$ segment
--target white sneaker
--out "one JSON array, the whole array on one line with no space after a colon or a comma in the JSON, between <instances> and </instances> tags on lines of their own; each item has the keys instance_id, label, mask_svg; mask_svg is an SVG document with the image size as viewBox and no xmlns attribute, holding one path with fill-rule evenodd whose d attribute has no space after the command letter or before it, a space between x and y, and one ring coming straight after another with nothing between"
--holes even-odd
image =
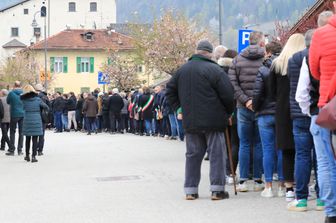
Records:
<instances>
[{"instance_id":1,"label":"white sneaker","mask_svg":"<svg viewBox=\"0 0 336 223\"><path fill-rule=\"evenodd\" d=\"M227 176L226 179L227 184L229 185L233 185L234 184L234 180L232 176Z\"/></svg>"},{"instance_id":2,"label":"white sneaker","mask_svg":"<svg viewBox=\"0 0 336 223\"><path fill-rule=\"evenodd\" d=\"M273 174L273 181L278 181L279 177L278 179L278 174L274 173L276 174Z\"/></svg>"},{"instance_id":3,"label":"white sneaker","mask_svg":"<svg viewBox=\"0 0 336 223\"><path fill-rule=\"evenodd\" d=\"M294 191L290 191L286 192L286 201L289 202L293 201L295 199L295 195Z\"/></svg>"},{"instance_id":4,"label":"white sneaker","mask_svg":"<svg viewBox=\"0 0 336 223\"><path fill-rule=\"evenodd\" d=\"M245 182L241 184L240 182L237 189L239 192L248 192L248 188L247 181L245 181Z\"/></svg>"},{"instance_id":5,"label":"white sneaker","mask_svg":"<svg viewBox=\"0 0 336 223\"><path fill-rule=\"evenodd\" d=\"M271 186L270 188L266 188L262 191L261 196L267 198L272 198L274 196L273 193Z\"/></svg>"},{"instance_id":6,"label":"white sneaker","mask_svg":"<svg viewBox=\"0 0 336 223\"><path fill-rule=\"evenodd\" d=\"M257 192L262 191L265 187L264 183L259 183L255 182L254 185L254 191Z\"/></svg>"},{"instance_id":7,"label":"white sneaker","mask_svg":"<svg viewBox=\"0 0 336 223\"><path fill-rule=\"evenodd\" d=\"M285 187L281 186L279 186L278 191L278 197L285 197L286 195L286 191Z\"/></svg>"}]
</instances>

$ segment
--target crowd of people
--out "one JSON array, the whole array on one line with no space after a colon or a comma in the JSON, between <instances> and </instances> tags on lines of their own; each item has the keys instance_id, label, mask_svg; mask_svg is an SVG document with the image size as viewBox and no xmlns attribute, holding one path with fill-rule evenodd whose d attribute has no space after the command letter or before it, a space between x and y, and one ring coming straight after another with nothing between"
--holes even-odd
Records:
<instances>
[{"instance_id":1,"label":"crowd of people","mask_svg":"<svg viewBox=\"0 0 336 223\"><path fill-rule=\"evenodd\" d=\"M263 32L252 32L250 36L250 46L238 54L233 50L227 50L223 45L214 49L209 41L199 41L196 52L176 73L167 85L166 94L169 102L174 110L182 110L184 127L186 136L186 171L184 187L187 201L198 199L198 187L200 180L201 163L204 156L210 160L210 187L212 200L226 199L230 196L225 190L226 178L231 181L236 174L237 165L239 162L239 178L236 189L241 192L260 191L262 197L269 198L276 196L285 198L288 203L287 210L300 212L308 210L309 187L315 178L316 203L315 210L320 211L325 210L326 216L325 222L336 222L336 156L332 139L335 135L336 126L328 129L316 123L319 113L335 96L336 86L336 50L333 37L336 33L336 16L330 11L324 11L318 18L318 29L310 30L304 34L292 34L284 46L276 40L266 43ZM233 171L226 167L227 155L232 156L233 163L232 167ZM277 173L278 187L273 186L274 173ZM249 179L254 181L253 190L248 183ZM231 149L229 155L225 148Z\"/></svg>"},{"instance_id":2,"label":"crowd of people","mask_svg":"<svg viewBox=\"0 0 336 223\"><path fill-rule=\"evenodd\" d=\"M7 143L8 149L6 155L13 156L17 148L18 155L23 155L23 137L25 135L26 161L37 162L36 155L43 155L44 137L46 128L54 129L56 133L75 131L85 132L89 135L101 133L119 134L130 133L141 136L151 136L183 141L186 137L186 171L184 187L187 201L198 199L198 187L200 180L201 163L204 158L210 162L211 199L220 200L230 197L225 188L225 183L234 183L236 175L239 171L238 192L260 191L262 197L271 198L275 196L283 197L289 202L287 207L288 211L307 211L310 184L313 171L315 176L316 210L320 211L325 210L327 222L336 222L336 158L331 139L335 129L327 129L316 123L320 111L336 94L336 49L333 38L336 34L336 17L331 11L321 12L318 21L319 29L306 31L305 35L293 34L284 46L277 41L266 43L264 33L256 31L251 33L249 47L239 53L220 45L214 49L211 43L205 40L199 42L196 52L176 73L167 84L153 88L144 87L130 92L121 92L116 88L107 93L96 90L91 93L83 93L77 96L72 92L65 94L58 92L53 95L48 95L40 84L35 86L27 85L22 88L20 82L16 81L11 92L1 90L0 112L2 136L0 150L4 150ZM15 148L15 134L17 128L19 133L18 144ZM273 186L275 173L277 173L278 187ZM249 179L254 181L253 190L248 183ZM32 155L30 158L30 146L32 142Z\"/></svg>"}]
</instances>

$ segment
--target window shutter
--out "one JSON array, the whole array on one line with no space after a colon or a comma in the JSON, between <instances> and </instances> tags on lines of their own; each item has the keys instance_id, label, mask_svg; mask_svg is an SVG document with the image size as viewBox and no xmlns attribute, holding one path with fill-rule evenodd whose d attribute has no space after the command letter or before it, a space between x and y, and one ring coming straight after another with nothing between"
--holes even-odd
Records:
<instances>
[{"instance_id":1,"label":"window shutter","mask_svg":"<svg viewBox=\"0 0 336 223\"><path fill-rule=\"evenodd\" d=\"M112 61L111 58L108 58L108 65L111 65Z\"/></svg>"},{"instance_id":2,"label":"window shutter","mask_svg":"<svg viewBox=\"0 0 336 223\"><path fill-rule=\"evenodd\" d=\"M76 62L77 60L77 73L81 73L81 57L77 57Z\"/></svg>"},{"instance_id":3,"label":"window shutter","mask_svg":"<svg viewBox=\"0 0 336 223\"><path fill-rule=\"evenodd\" d=\"M53 73L54 73L54 68L55 58L54 57L50 57L50 72Z\"/></svg>"},{"instance_id":4,"label":"window shutter","mask_svg":"<svg viewBox=\"0 0 336 223\"><path fill-rule=\"evenodd\" d=\"M63 73L68 73L68 57L63 57Z\"/></svg>"},{"instance_id":5,"label":"window shutter","mask_svg":"<svg viewBox=\"0 0 336 223\"><path fill-rule=\"evenodd\" d=\"M94 73L94 57L90 57L90 73Z\"/></svg>"}]
</instances>

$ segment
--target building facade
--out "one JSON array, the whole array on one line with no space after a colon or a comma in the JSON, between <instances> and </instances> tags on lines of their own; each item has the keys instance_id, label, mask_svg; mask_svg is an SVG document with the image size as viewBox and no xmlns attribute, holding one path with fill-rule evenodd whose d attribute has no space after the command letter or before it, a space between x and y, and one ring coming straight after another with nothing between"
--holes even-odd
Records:
<instances>
[{"instance_id":1,"label":"building facade","mask_svg":"<svg viewBox=\"0 0 336 223\"><path fill-rule=\"evenodd\" d=\"M46 28L48 38L66 29L105 29L112 23L116 23L116 4L115 0L23 0L18 3L0 10L0 19L1 23L0 30L0 60L13 55L12 53L31 45L44 39L44 24L46 21ZM44 14L39 11L45 7L47 16L43 18ZM35 27L32 26L34 18L36 19Z\"/></svg>"},{"instance_id":2,"label":"building facade","mask_svg":"<svg viewBox=\"0 0 336 223\"><path fill-rule=\"evenodd\" d=\"M108 90L109 86L101 83L99 75L102 75L102 69L109 61L109 50L117 51L126 57L134 53L133 39L128 36L108 30L96 30L70 29L61 32L47 39L48 45L47 69L50 74L50 80L48 86L48 92L68 92L72 91L76 93L90 92L98 88ZM44 68L44 40L28 48L34 53L43 73ZM139 79L146 80L144 67L140 66L137 74Z\"/></svg>"}]
</instances>

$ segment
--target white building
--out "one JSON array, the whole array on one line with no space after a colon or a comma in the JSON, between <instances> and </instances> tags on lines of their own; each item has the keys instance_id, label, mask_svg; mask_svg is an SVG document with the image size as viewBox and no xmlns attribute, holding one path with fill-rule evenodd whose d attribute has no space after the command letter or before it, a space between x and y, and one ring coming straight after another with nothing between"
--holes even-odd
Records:
<instances>
[{"instance_id":1,"label":"white building","mask_svg":"<svg viewBox=\"0 0 336 223\"><path fill-rule=\"evenodd\" d=\"M44 39L44 22L46 21L47 31L47 37L58 33L68 28L75 29L104 29L112 23L116 23L116 4L115 0L22 0L22 1L0 10L0 60L12 55L15 52L32 44ZM41 15L40 11L42 7L46 7L47 11L47 15L46 20ZM34 18L35 17L37 26L35 28L32 26Z\"/></svg>"}]
</instances>

